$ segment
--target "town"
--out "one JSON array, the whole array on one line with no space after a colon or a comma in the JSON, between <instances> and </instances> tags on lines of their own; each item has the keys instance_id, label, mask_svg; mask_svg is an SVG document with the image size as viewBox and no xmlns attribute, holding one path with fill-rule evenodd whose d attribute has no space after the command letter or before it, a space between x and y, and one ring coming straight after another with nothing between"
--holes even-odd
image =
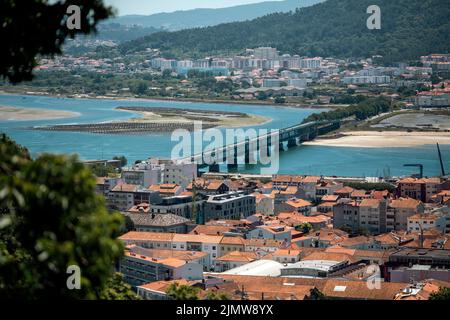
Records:
<instances>
[{"instance_id":1,"label":"town","mask_svg":"<svg viewBox=\"0 0 450 320\"><path fill-rule=\"evenodd\" d=\"M378 55L368 59L342 59L318 57L310 58L287 54L280 54L276 48L268 47L261 47L252 49L246 49L244 54L231 57L209 57L193 60L179 60L162 58L158 49L150 49L125 56L118 53L106 58L94 53L78 55L66 55L51 59L43 58L36 69L38 77L27 88L30 93L66 95L73 97L97 97L101 98L138 97L193 99L224 101L271 103L295 105L329 106L352 103L355 96L385 96L405 106L432 107L450 106L448 83L440 80L448 78L450 70L450 54L433 54L421 57L420 62L410 63L398 63L391 66L383 66ZM118 76L122 76L121 81L116 81ZM61 88L61 79L65 85Z\"/></svg>"},{"instance_id":2,"label":"town","mask_svg":"<svg viewBox=\"0 0 450 320\"><path fill-rule=\"evenodd\" d=\"M315 295L340 299L423 300L443 286L448 288L450 281L450 241L450 180L448 176L434 177L410 176L385 180L362 178L291 175L256 176L235 174L204 173L199 177L196 164L188 164L165 159L152 158L122 169L121 173L97 178L97 192L105 197L108 209L120 211L126 219L126 229L120 239L125 245L125 254L117 269L142 298L152 300L171 300L170 289L179 286L191 288L197 298L219 297L230 300L293 300L314 299Z\"/></svg>"}]
</instances>

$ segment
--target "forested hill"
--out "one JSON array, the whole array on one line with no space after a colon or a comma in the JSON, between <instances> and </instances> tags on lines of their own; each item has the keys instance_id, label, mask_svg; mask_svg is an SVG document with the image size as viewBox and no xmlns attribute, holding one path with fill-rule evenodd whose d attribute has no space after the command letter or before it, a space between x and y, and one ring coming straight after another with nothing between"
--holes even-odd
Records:
<instances>
[{"instance_id":1,"label":"forested hill","mask_svg":"<svg viewBox=\"0 0 450 320\"><path fill-rule=\"evenodd\" d=\"M121 48L123 53L143 50L148 47L161 49L166 56L182 58L193 57L202 57L211 54L235 52L247 48L262 46L276 46L281 52L309 56L364 57L375 55L383 55L387 61L402 61L415 59L421 55L433 52L448 52L450 48L450 0L329 0L325 2L309 7L295 10L297 12L271 14L251 21L223 24L212 27L192 29L174 32L161 32L123 44ZM369 15L365 12L369 6L375 3L380 6L382 19L381 30L369 30L365 24Z\"/></svg>"},{"instance_id":2,"label":"forested hill","mask_svg":"<svg viewBox=\"0 0 450 320\"><path fill-rule=\"evenodd\" d=\"M146 27L163 28L169 31L173 31L190 28L203 27L216 25L223 23L251 20L275 12L288 12L298 7L307 7L325 0L284 0L282 1L266 1L257 3L214 9L195 9L182 11L178 11L166 13L159 13L146 16L144 15L130 15L118 17L113 20L114 22L126 25L138 25Z\"/></svg>"}]
</instances>

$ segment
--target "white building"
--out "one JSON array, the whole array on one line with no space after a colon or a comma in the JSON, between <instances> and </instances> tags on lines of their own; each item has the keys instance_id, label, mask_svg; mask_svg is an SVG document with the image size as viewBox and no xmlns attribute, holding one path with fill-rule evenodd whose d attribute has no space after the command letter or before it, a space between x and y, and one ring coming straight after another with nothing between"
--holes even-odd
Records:
<instances>
[{"instance_id":1,"label":"white building","mask_svg":"<svg viewBox=\"0 0 450 320\"><path fill-rule=\"evenodd\" d=\"M278 59L278 52L276 48L268 47L260 47L254 49L254 57L258 59L262 59L273 60Z\"/></svg>"}]
</instances>

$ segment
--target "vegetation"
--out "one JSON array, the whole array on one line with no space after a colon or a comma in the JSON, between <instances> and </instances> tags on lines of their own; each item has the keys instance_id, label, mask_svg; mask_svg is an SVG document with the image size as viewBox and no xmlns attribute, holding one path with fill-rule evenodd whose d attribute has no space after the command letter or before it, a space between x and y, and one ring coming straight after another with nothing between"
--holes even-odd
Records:
<instances>
[{"instance_id":1,"label":"vegetation","mask_svg":"<svg viewBox=\"0 0 450 320\"><path fill-rule=\"evenodd\" d=\"M218 293L211 291L209 291L206 296L205 299L206 300L231 300L231 298L225 293Z\"/></svg>"},{"instance_id":2,"label":"vegetation","mask_svg":"<svg viewBox=\"0 0 450 320\"><path fill-rule=\"evenodd\" d=\"M351 105L347 107L321 113L313 114L304 119L303 122L304 123L316 121L329 121L342 120L347 118L354 117L358 120L364 120L370 117L386 112L390 110L390 102L386 99L382 97L375 98L369 98L363 101L356 105Z\"/></svg>"},{"instance_id":3,"label":"vegetation","mask_svg":"<svg viewBox=\"0 0 450 320\"><path fill-rule=\"evenodd\" d=\"M128 161L126 157L124 156L115 156L114 155L113 160L120 160L121 164L121 168L122 167L126 166Z\"/></svg>"},{"instance_id":4,"label":"vegetation","mask_svg":"<svg viewBox=\"0 0 450 320\"><path fill-rule=\"evenodd\" d=\"M115 174L117 169L110 165L96 164L97 165L92 165L90 168L93 174L98 177L106 177L110 175L111 174Z\"/></svg>"},{"instance_id":5,"label":"vegetation","mask_svg":"<svg viewBox=\"0 0 450 320\"><path fill-rule=\"evenodd\" d=\"M199 296L198 295L200 291L200 289L199 288L186 285L180 285L177 283L173 283L167 288L166 293L168 297L174 300L199 300Z\"/></svg>"},{"instance_id":6,"label":"vegetation","mask_svg":"<svg viewBox=\"0 0 450 320\"><path fill-rule=\"evenodd\" d=\"M446 301L450 300L450 288L446 287L440 287L439 291L434 293L430 294L429 300L446 300Z\"/></svg>"},{"instance_id":7,"label":"vegetation","mask_svg":"<svg viewBox=\"0 0 450 320\"><path fill-rule=\"evenodd\" d=\"M14 142L3 134L0 139L0 298L27 299L113 299L129 296L125 288L118 289L120 282L118 278L113 278L113 266L123 254L123 245L117 238L123 226L123 218L119 213L108 213L102 197L95 195L95 180L90 170L80 163L75 156L57 156L44 154L35 159L31 159L27 150ZM79 266L80 272L80 290L70 290L67 285L69 275L67 271L69 266Z\"/></svg>"},{"instance_id":8,"label":"vegetation","mask_svg":"<svg viewBox=\"0 0 450 320\"><path fill-rule=\"evenodd\" d=\"M387 190L391 193L395 192L396 188L395 186L389 183L371 183L349 182L345 182L344 185L356 189L364 190L369 191L375 190L376 191L382 191Z\"/></svg>"},{"instance_id":9,"label":"vegetation","mask_svg":"<svg viewBox=\"0 0 450 320\"><path fill-rule=\"evenodd\" d=\"M438 0L381 0L377 2L382 12L382 30L369 30L365 24L369 15L365 11L374 2L370 0L329 0L323 3L288 13L275 13L249 21L223 24L213 27L190 29L174 32L159 32L121 45L120 49L122 53L142 51L148 48L159 48L167 56L182 58L190 57L194 58L217 54L226 54L260 46L275 46L283 53L297 54L307 56L369 57L375 55L384 56L382 62L390 62L416 60L422 55L434 52L447 52L450 45L450 37L448 31L450 27L450 7L446 1Z\"/></svg>"},{"instance_id":10,"label":"vegetation","mask_svg":"<svg viewBox=\"0 0 450 320\"><path fill-rule=\"evenodd\" d=\"M0 77L7 78L14 83L26 80L31 80L33 68L37 65L36 60L37 55L52 55L61 53L61 48L67 37L73 38L76 34L88 34L96 30L98 22L111 16L113 12L111 8L105 7L102 0L63 0L57 1L39 0L21 1L11 0L0 2L0 26L0 39L2 39L2 48L0 52ZM69 5L78 5L81 9L80 24L82 29L67 29L66 23L68 16L66 12Z\"/></svg>"},{"instance_id":11,"label":"vegetation","mask_svg":"<svg viewBox=\"0 0 450 320\"><path fill-rule=\"evenodd\" d=\"M101 294L101 299L106 300L141 300L140 296L134 293L130 285L123 282L123 275L119 273L115 273L108 281L105 290Z\"/></svg>"},{"instance_id":12,"label":"vegetation","mask_svg":"<svg viewBox=\"0 0 450 320\"><path fill-rule=\"evenodd\" d=\"M304 300L327 300L326 296L317 288L315 286L314 288L310 290L310 295L308 296L307 294L304 298Z\"/></svg>"},{"instance_id":13,"label":"vegetation","mask_svg":"<svg viewBox=\"0 0 450 320\"><path fill-rule=\"evenodd\" d=\"M296 227L296 230L301 232L305 234L309 233L313 228L311 224L309 223L304 223Z\"/></svg>"}]
</instances>

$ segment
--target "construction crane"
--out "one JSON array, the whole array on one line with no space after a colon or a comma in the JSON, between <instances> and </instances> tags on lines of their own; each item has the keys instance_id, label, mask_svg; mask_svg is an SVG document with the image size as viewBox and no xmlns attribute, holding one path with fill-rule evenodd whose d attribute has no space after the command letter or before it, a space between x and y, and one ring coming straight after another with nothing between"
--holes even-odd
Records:
<instances>
[{"instance_id":1,"label":"construction crane","mask_svg":"<svg viewBox=\"0 0 450 320\"><path fill-rule=\"evenodd\" d=\"M446 176L446 174L443 161L441 152L440 148L439 143L437 143L437 147L439 159L440 160L441 172L442 176Z\"/></svg>"},{"instance_id":2,"label":"construction crane","mask_svg":"<svg viewBox=\"0 0 450 320\"><path fill-rule=\"evenodd\" d=\"M413 176L418 176L418 178L422 179L423 177L423 165L421 164L404 164L404 167L418 167L420 168L420 172L419 175L415 175Z\"/></svg>"}]
</instances>

